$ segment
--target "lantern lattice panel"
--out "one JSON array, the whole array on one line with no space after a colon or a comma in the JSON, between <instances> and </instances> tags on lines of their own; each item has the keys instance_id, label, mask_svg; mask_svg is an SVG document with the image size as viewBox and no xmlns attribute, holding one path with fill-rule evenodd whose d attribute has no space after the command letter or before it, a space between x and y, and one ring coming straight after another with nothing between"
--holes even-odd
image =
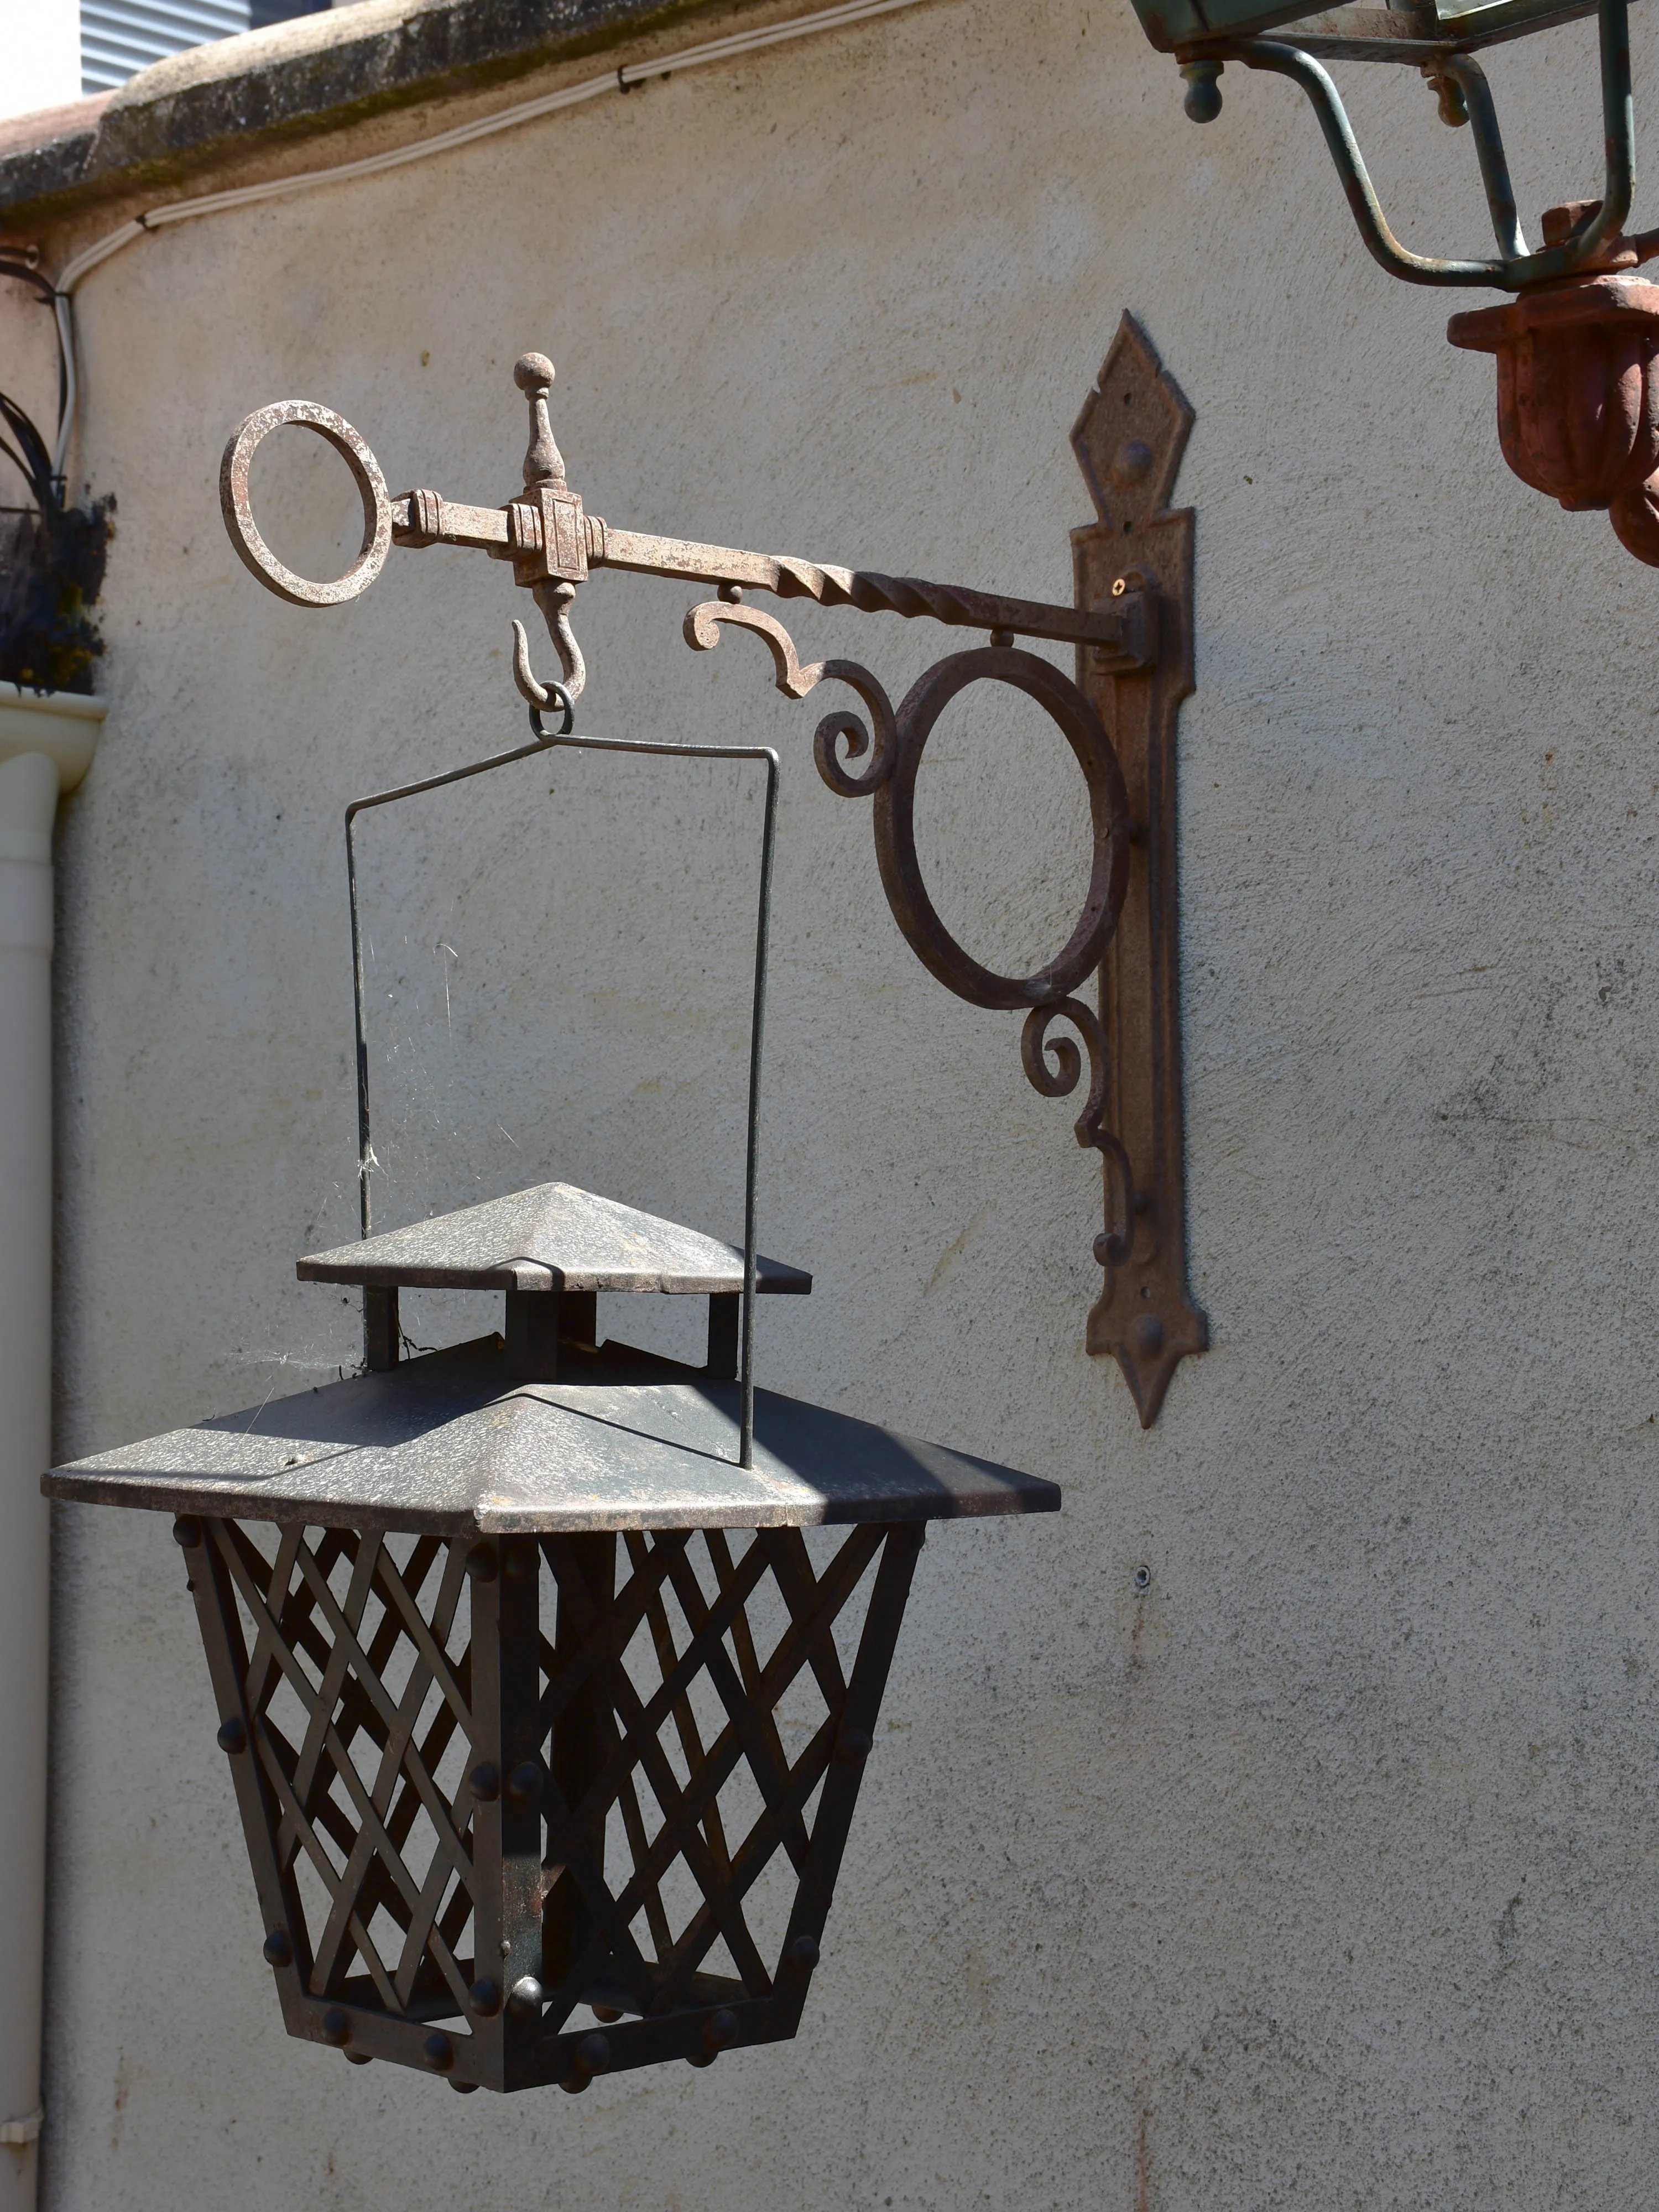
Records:
<instances>
[{"instance_id":1,"label":"lantern lattice panel","mask_svg":"<svg viewBox=\"0 0 1659 2212\"><path fill-rule=\"evenodd\" d=\"M799 1528L672 1530L472 1539L185 1518L180 1524L267 1928L290 2032L447 2075L457 2087L585 2087L593 2075L679 2057L705 2065L725 2047L792 2035L805 1996L922 1531L916 1522L855 1525L817 1565Z\"/></svg>"}]
</instances>

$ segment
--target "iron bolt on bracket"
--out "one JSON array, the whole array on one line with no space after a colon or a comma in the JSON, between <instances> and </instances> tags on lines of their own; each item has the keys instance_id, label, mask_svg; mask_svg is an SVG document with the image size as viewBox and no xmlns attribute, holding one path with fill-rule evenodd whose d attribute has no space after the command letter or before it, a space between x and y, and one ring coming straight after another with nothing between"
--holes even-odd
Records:
<instances>
[{"instance_id":1,"label":"iron bolt on bracket","mask_svg":"<svg viewBox=\"0 0 1659 2212\"><path fill-rule=\"evenodd\" d=\"M1126 316L1072 439L1098 516L1073 537L1076 602L1069 607L635 532L590 514L569 484L548 415L553 364L527 353L514 370L531 413L521 492L497 507L461 504L425 488L392 496L365 441L334 411L310 402L281 402L250 414L228 441L221 470L221 506L237 555L268 589L301 606L338 606L368 589L392 547L467 546L512 564L515 583L532 591L558 654L566 705L582 695L587 672L570 622L575 592L597 568L714 584L720 596L690 610L684 633L693 651L713 650L726 627L750 630L768 647L778 690L798 701L827 680L850 689L865 712L834 709L817 723L813 755L822 779L839 797L871 799L881 883L899 928L931 974L962 999L987 1009L1026 1010L1020 1056L1029 1079L1044 1097L1070 1096L1090 1073L1076 1140L1102 1154L1107 1224L1093 1247L1108 1279L1087 1324L1090 1352L1114 1353L1150 1426L1179 1358L1205 1347L1208 1332L1186 1288L1175 815L1176 714L1192 688L1193 515L1166 508L1193 416L1141 330ZM929 896L915 846L915 775L937 717L964 687L984 681L1011 685L1042 706L1073 749L1088 787L1093 849L1089 888L1072 936L1054 957L1028 975L1002 975L977 963L949 933ZM351 469L363 506L360 556L342 578L319 585L289 570L269 550L251 513L248 476L253 452L270 429L291 422L333 444ZM836 658L803 665L784 623L743 599L748 590L988 632L988 644L948 656L928 671L896 707L866 666ZM516 624L515 678L542 735L538 713L556 694L535 678L522 627ZM1071 642L1078 651L1078 681L1015 642L1021 638ZM1097 1003L1076 995L1099 970Z\"/></svg>"}]
</instances>

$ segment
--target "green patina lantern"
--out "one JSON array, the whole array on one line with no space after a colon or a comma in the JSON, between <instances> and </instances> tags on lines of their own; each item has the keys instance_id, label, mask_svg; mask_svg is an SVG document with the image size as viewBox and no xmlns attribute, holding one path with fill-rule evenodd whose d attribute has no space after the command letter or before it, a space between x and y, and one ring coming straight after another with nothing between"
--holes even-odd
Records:
<instances>
[{"instance_id":1,"label":"green patina lantern","mask_svg":"<svg viewBox=\"0 0 1659 2212\"><path fill-rule=\"evenodd\" d=\"M1228 61L1291 78L1312 101L1365 246L1390 275L1416 284L1491 288L1516 295L1514 303L1454 316L1447 331L1452 344L1496 357L1499 441L1511 469L1570 510L1605 510L1626 550L1659 567L1659 288L1632 273L1659 252L1659 230L1626 234L1635 178L1628 0L1413 0L1387 8L1257 5L1251 0L1133 0L1152 45L1175 56L1187 84L1186 112L1196 123L1212 123L1222 112L1221 76ZM1385 217L1328 63L1386 63L1416 70L1430 82L1446 124L1471 132L1498 251L1486 258L1422 255L1402 246ZM1530 244L1520 217L1492 94L1477 56L1481 48L1594 15L1598 22L1605 149L1601 197L1566 200L1542 214L1542 244Z\"/></svg>"},{"instance_id":2,"label":"green patina lantern","mask_svg":"<svg viewBox=\"0 0 1659 2212\"><path fill-rule=\"evenodd\" d=\"M1453 286L1488 286L1512 291L1613 265L1628 266L1659 250L1659 234L1621 239L1634 183L1627 0L1499 0L1465 6L1434 0L1384 8L1255 5L1252 0L1133 0L1151 44L1176 57L1188 85L1186 112L1200 124L1215 120L1223 106L1218 79L1227 61L1285 76L1299 84L1313 103L1366 246L1385 269L1407 282ZM1591 15L1598 15L1606 143L1604 189L1600 201L1568 203L1573 219L1539 249L1529 246L1519 218L1491 90L1476 56L1480 48ZM1451 258L1417 254L1401 246L1382 214L1338 90L1325 64L1335 61L1394 64L1418 70L1431 82L1447 124L1471 129L1498 250L1492 258Z\"/></svg>"}]
</instances>

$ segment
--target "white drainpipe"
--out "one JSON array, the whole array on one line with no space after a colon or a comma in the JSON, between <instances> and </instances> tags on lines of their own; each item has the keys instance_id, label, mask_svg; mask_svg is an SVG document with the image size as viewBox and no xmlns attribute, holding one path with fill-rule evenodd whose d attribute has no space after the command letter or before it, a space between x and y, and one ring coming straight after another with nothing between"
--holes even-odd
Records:
<instances>
[{"instance_id":1,"label":"white drainpipe","mask_svg":"<svg viewBox=\"0 0 1659 2212\"><path fill-rule=\"evenodd\" d=\"M91 764L105 702L70 695L17 696L9 685L0 690L0 2212L35 2212L40 2131L48 1686L49 1515L38 1483L51 1458L52 1233L51 961L53 915L52 838L59 793L75 788Z\"/></svg>"}]
</instances>

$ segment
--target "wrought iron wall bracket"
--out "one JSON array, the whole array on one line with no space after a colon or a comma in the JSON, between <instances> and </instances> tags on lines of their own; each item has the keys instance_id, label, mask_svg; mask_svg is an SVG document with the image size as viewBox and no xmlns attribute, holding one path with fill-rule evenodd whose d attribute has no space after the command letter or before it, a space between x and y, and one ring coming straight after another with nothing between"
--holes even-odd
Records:
<instances>
[{"instance_id":1,"label":"wrought iron wall bracket","mask_svg":"<svg viewBox=\"0 0 1659 2212\"><path fill-rule=\"evenodd\" d=\"M1087 1348L1118 1359L1146 1426L1155 1419L1176 1364L1208 1346L1208 1322L1188 1289L1181 1037L1176 775L1178 708L1194 689L1194 510L1168 506L1194 417L1139 324L1126 314L1072 434L1074 451L1097 510L1096 522L1072 534L1077 605L1094 608L1138 588L1159 607L1158 658L1145 670L1116 669L1080 647L1078 677L1111 733L1136 826L1123 907L1101 970L1098 996L1109 1080L1102 1113L1129 1157L1136 1198L1127 1253L1104 1249L1111 1240L1111 1168L1108 1164L1108 1235L1097 1250L1107 1269L1104 1291L1088 1317Z\"/></svg>"},{"instance_id":2,"label":"wrought iron wall bracket","mask_svg":"<svg viewBox=\"0 0 1659 2212\"><path fill-rule=\"evenodd\" d=\"M313 403L284 402L256 411L232 435L221 471L222 507L237 553L268 587L298 605L338 605L368 587L392 545L471 547L505 562L537 600L561 659L562 684L538 682L519 623L513 667L538 738L556 743L539 711L556 702L568 720L587 673L570 623L575 591L604 567L715 585L720 598L692 606L684 623L687 645L705 653L731 628L752 634L769 651L778 690L799 702L824 682L848 687L864 713L837 708L818 720L812 750L821 779L840 798L870 799L880 881L898 927L930 974L971 1005L1026 1013L1018 1046L1026 1077L1045 1097L1069 1097L1090 1079L1073 1133L1102 1156L1107 1222L1092 1249L1108 1279L1087 1324L1088 1350L1118 1358L1145 1425L1152 1424L1178 1359L1205 1346L1206 1326L1186 1291L1174 812L1176 713L1192 687L1192 514L1165 507L1193 417L1138 325L1126 317L1073 437L1098 519L1074 536L1075 601L1069 607L625 530L589 514L569 487L548 417L552 364L529 354L514 368L532 416L522 493L497 509L464 505L427 489L392 497L373 453L349 423ZM1002 975L982 965L951 935L930 897L915 843L916 776L938 717L965 688L984 683L1012 687L1043 708L1073 751L1087 785L1092 851L1088 891L1067 940L1050 959L1027 975ZM364 506L363 547L355 565L336 582L313 585L276 562L253 522L247 488L252 454L265 434L285 422L313 428L336 447L352 469ZM784 623L744 599L751 591L985 631L988 641L937 661L896 706L868 667L842 658L804 664ZM1077 681L1017 639L1071 642L1078 653ZM1099 972L1099 1012L1081 995Z\"/></svg>"}]
</instances>

